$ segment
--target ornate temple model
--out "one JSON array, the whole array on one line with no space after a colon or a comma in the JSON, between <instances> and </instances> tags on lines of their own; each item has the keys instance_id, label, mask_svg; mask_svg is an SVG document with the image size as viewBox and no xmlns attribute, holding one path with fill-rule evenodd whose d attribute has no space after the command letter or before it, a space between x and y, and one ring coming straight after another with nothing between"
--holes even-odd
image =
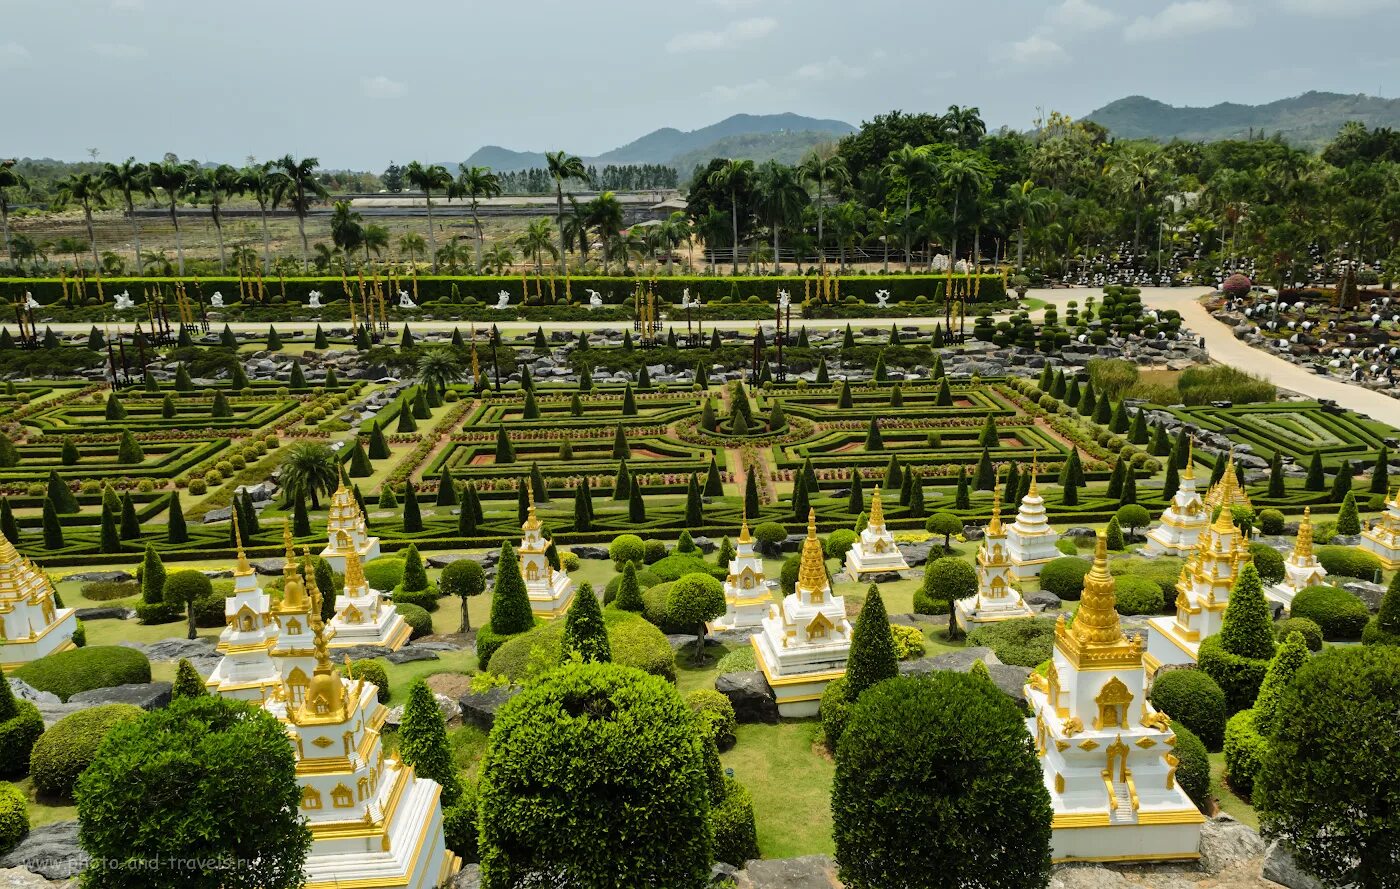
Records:
<instances>
[{"instance_id":1,"label":"ornate temple model","mask_svg":"<svg viewBox=\"0 0 1400 889\"><path fill-rule=\"evenodd\" d=\"M1232 506L1253 507L1247 492L1240 484L1232 451L1229 456L1226 469L1220 481L1210 487L1204 499L1204 503L1213 512L1216 506Z\"/></svg>"},{"instance_id":2,"label":"ornate temple model","mask_svg":"<svg viewBox=\"0 0 1400 889\"><path fill-rule=\"evenodd\" d=\"M271 597L260 588L256 574L245 556L236 510L232 517L237 553L237 564L233 572L234 594L225 599L226 626L221 633L217 648L223 657L205 683L211 690L228 697L260 702L283 683L283 677L271 654L278 637L278 625L272 616Z\"/></svg>"},{"instance_id":3,"label":"ornate temple model","mask_svg":"<svg viewBox=\"0 0 1400 889\"><path fill-rule=\"evenodd\" d=\"M0 534L0 664L10 669L52 653L74 648L72 637L77 625L76 609L57 607L54 587L46 574L26 558L21 556L9 540Z\"/></svg>"},{"instance_id":4,"label":"ornate temple model","mask_svg":"<svg viewBox=\"0 0 1400 889\"><path fill-rule=\"evenodd\" d=\"M1182 469L1177 490L1169 506L1161 515L1160 524L1147 533L1147 541L1141 552L1146 556L1166 555L1177 557L1186 557L1194 550L1202 534L1210 523L1210 511L1197 491L1192 457L1194 440L1188 442L1188 456L1186 466Z\"/></svg>"},{"instance_id":5,"label":"ornate temple model","mask_svg":"<svg viewBox=\"0 0 1400 889\"><path fill-rule=\"evenodd\" d=\"M353 493L342 478L340 485L332 496L327 519L328 544L320 554L338 573L346 572L346 553L353 549L357 554L362 564L381 555L379 538L368 536L366 520Z\"/></svg>"},{"instance_id":6,"label":"ornate temple model","mask_svg":"<svg viewBox=\"0 0 1400 889\"><path fill-rule=\"evenodd\" d=\"M1152 618L1148 623L1147 670L1152 674L1162 665L1195 663L1201 640L1219 631L1233 585L1241 569L1252 560L1247 540L1235 524L1229 508L1224 508L1201 537L1196 548L1183 568L1177 583L1176 616ZM1230 468L1221 483L1225 497L1232 497L1235 475Z\"/></svg>"},{"instance_id":7,"label":"ornate temple model","mask_svg":"<svg viewBox=\"0 0 1400 889\"><path fill-rule=\"evenodd\" d=\"M724 588L726 603L726 613L711 624L714 630L740 630L760 627L772 604L772 600L765 577L761 555L757 555L745 514L738 539L736 555L729 563Z\"/></svg>"},{"instance_id":8,"label":"ornate temple model","mask_svg":"<svg viewBox=\"0 0 1400 889\"><path fill-rule=\"evenodd\" d=\"M868 522L857 540L847 552L844 571L853 580L860 581L862 574L899 571L906 570L908 566L885 524L880 489L878 484L874 490Z\"/></svg>"},{"instance_id":9,"label":"ornate temple model","mask_svg":"<svg viewBox=\"0 0 1400 889\"><path fill-rule=\"evenodd\" d=\"M315 666L314 648L311 633L311 618L312 604L305 591L297 565L289 523L284 519L283 532L285 551L283 596L271 607L271 617L277 627L269 653L281 678L280 692L286 700L298 706L303 700ZM226 674L227 670L221 662L212 676ZM231 689L233 697L245 697L236 689Z\"/></svg>"},{"instance_id":10,"label":"ornate temple model","mask_svg":"<svg viewBox=\"0 0 1400 889\"><path fill-rule=\"evenodd\" d=\"M1099 532L1094 564L1086 577L1081 602L1072 627L1060 615L1048 675L1033 674L1025 692L1035 715L1026 723L1034 738L1053 808L1052 859L1057 862L1079 860L1161 860L1197 858L1200 826L1205 820L1176 780L1175 737L1167 717L1150 706L1145 693L1144 652L1140 637L1129 641L1122 631L1116 610L1114 581L1108 570L1106 536Z\"/></svg>"},{"instance_id":11,"label":"ornate temple model","mask_svg":"<svg viewBox=\"0 0 1400 889\"><path fill-rule=\"evenodd\" d=\"M1062 555L1056 548L1058 534L1048 524L1044 502L1038 491L1038 454L1033 460L1030 485L1027 494L1020 503L1016 520L1007 530L1006 536L1013 578L1019 582L1038 576L1043 566Z\"/></svg>"},{"instance_id":12,"label":"ornate temple model","mask_svg":"<svg viewBox=\"0 0 1400 889\"><path fill-rule=\"evenodd\" d=\"M1327 572L1313 552L1313 529L1310 516L1310 506L1305 508L1294 547L1284 562L1284 580L1265 588L1266 597L1280 604L1286 609L1290 609L1294 596L1306 587L1325 583Z\"/></svg>"},{"instance_id":13,"label":"ornate temple model","mask_svg":"<svg viewBox=\"0 0 1400 889\"><path fill-rule=\"evenodd\" d=\"M994 487L992 516L979 545L976 560L977 592L974 596L954 602L955 619L962 629L971 630L980 624L991 623L1012 618L1033 616L1033 612L1025 602L1016 584L1008 546L1008 533L1001 520L1001 499L998 489Z\"/></svg>"},{"instance_id":14,"label":"ornate temple model","mask_svg":"<svg viewBox=\"0 0 1400 889\"><path fill-rule=\"evenodd\" d=\"M1386 505L1386 509L1376 521L1363 531L1360 548L1377 556L1387 570L1400 569L1400 488L1397 488L1395 495Z\"/></svg>"},{"instance_id":15,"label":"ornate temple model","mask_svg":"<svg viewBox=\"0 0 1400 889\"><path fill-rule=\"evenodd\" d=\"M379 735L388 713L371 682L346 680L329 658L329 634L320 617L321 597L311 570L303 578L309 594L310 646L314 665L311 679L302 693L279 685L264 707L286 725L290 742L295 746L297 779L301 789L300 813L306 818L314 841L304 867L308 889L387 887L394 889L431 889L444 883L460 866L459 858L445 848L439 784L416 776L412 768L385 756Z\"/></svg>"},{"instance_id":16,"label":"ornate temple model","mask_svg":"<svg viewBox=\"0 0 1400 889\"><path fill-rule=\"evenodd\" d=\"M334 648L349 648L361 645L384 646L396 651L408 641L412 631L393 603L385 599L368 585L357 551L353 548L345 552L344 590L335 601L335 613L331 623L334 633Z\"/></svg>"},{"instance_id":17,"label":"ornate temple model","mask_svg":"<svg viewBox=\"0 0 1400 889\"><path fill-rule=\"evenodd\" d=\"M844 675L851 639L851 626L846 617L844 598L833 596L827 577L822 545L816 534L815 510L809 512L808 535L804 542L795 590L778 604L770 606L768 615L762 620L762 632L749 638L756 651L757 663L774 691L780 714L788 718L817 715L821 695L828 683Z\"/></svg>"},{"instance_id":18,"label":"ornate temple model","mask_svg":"<svg viewBox=\"0 0 1400 889\"><path fill-rule=\"evenodd\" d=\"M553 568L545 554L549 544L542 534L543 526L537 515L532 486L526 481L528 497L528 515L522 526L522 539L518 550L520 567L533 613L538 616L550 618L563 614L571 603L574 591L572 582L567 573Z\"/></svg>"}]
</instances>

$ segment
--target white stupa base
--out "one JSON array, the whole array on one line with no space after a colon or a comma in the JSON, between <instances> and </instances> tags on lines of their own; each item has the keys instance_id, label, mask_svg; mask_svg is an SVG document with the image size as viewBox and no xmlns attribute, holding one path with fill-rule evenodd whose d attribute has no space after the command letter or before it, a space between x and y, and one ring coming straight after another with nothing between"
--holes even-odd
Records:
<instances>
[{"instance_id":1,"label":"white stupa base","mask_svg":"<svg viewBox=\"0 0 1400 889\"><path fill-rule=\"evenodd\" d=\"M543 580L526 583L527 593L533 614L538 617L553 618L562 615L568 608L572 601L574 590L572 582L564 571L554 571L552 577L552 583Z\"/></svg>"},{"instance_id":2,"label":"white stupa base","mask_svg":"<svg viewBox=\"0 0 1400 889\"><path fill-rule=\"evenodd\" d=\"M822 694L831 682L845 675L849 646L849 642L823 645L805 645L775 651L768 633L764 632L749 638L755 650L757 664L774 692L780 716L791 718L817 716Z\"/></svg>"},{"instance_id":3,"label":"white stupa base","mask_svg":"<svg viewBox=\"0 0 1400 889\"><path fill-rule=\"evenodd\" d=\"M909 567L897 547L891 547L890 551L882 553L864 552L858 543L847 552L844 568L845 572L852 580L859 581L862 574L870 574L906 571Z\"/></svg>"},{"instance_id":4,"label":"white stupa base","mask_svg":"<svg viewBox=\"0 0 1400 889\"><path fill-rule=\"evenodd\" d=\"M403 618L387 604L382 607L378 621L374 623L364 622L356 624L345 623L337 617L330 622L330 627L335 630L335 634L329 645L332 650L349 648L364 645L385 647L396 651L408 642L412 629Z\"/></svg>"},{"instance_id":5,"label":"white stupa base","mask_svg":"<svg viewBox=\"0 0 1400 889\"><path fill-rule=\"evenodd\" d=\"M1360 550L1371 553L1379 558L1385 570L1395 570L1400 569L1400 541L1393 541L1388 538L1375 537L1363 534L1358 546Z\"/></svg>"},{"instance_id":6,"label":"white stupa base","mask_svg":"<svg viewBox=\"0 0 1400 889\"><path fill-rule=\"evenodd\" d=\"M1053 556L1043 556L1034 558L1024 557L1020 558L1013 552L1011 558L1010 572L1015 581L1022 582L1033 579L1038 577L1045 565L1057 558L1061 557L1063 554L1056 550Z\"/></svg>"},{"instance_id":7,"label":"white stupa base","mask_svg":"<svg viewBox=\"0 0 1400 889\"><path fill-rule=\"evenodd\" d=\"M1206 529L1206 523L1186 529L1179 529L1162 523L1147 532L1147 540L1140 552L1146 556L1159 556L1163 555L1183 558L1189 556L1197 547L1201 533Z\"/></svg>"},{"instance_id":8,"label":"white stupa base","mask_svg":"<svg viewBox=\"0 0 1400 889\"><path fill-rule=\"evenodd\" d=\"M1148 620L1147 649L1144 653L1144 664L1149 678L1163 666L1189 664L1196 664L1200 642L1187 639L1181 633L1173 616L1164 616Z\"/></svg>"},{"instance_id":9,"label":"white stupa base","mask_svg":"<svg viewBox=\"0 0 1400 889\"><path fill-rule=\"evenodd\" d=\"M254 702L260 702L272 694L273 689L282 684L281 676L271 657L264 653L259 657L241 660L237 655L225 655L205 682L206 688L211 692L233 699Z\"/></svg>"},{"instance_id":10,"label":"white stupa base","mask_svg":"<svg viewBox=\"0 0 1400 889\"><path fill-rule=\"evenodd\" d=\"M978 606L976 596L954 602L954 615L959 627L965 631L970 631L979 626L1019 618L1034 617L1034 611L1021 600L1014 597L996 600L983 596L981 607Z\"/></svg>"},{"instance_id":11,"label":"white stupa base","mask_svg":"<svg viewBox=\"0 0 1400 889\"><path fill-rule=\"evenodd\" d=\"M53 621L33 638L6 641L0 647L0 665L9 670L51 654L75 648L72 637L77 625L76 608L55 609Z\"/></svg>"},{"instance_id":12,"label":"white stupa base","mask_svg":"<svg viewBox=\"0 0 1400 889\"><path fill-rule=\"evenodd\" d=\"M344 552L331 549L329 546L321 551L320 557L329 563L336 572L344 574L346 566L346 556ZM362 564L381 555L380 540L376 537L367 537L363 546L357 551Z\"/></svg>"},{"instance_id":13,"label":"white stupa base","mask_svg":"<svg viewBox=\"0 0 1400 889\"><path fill-rule=\"evenodd\" d=\"M1052 862L1057 863L1086 862L1139 862L1190 860L1199 859L1200 825L1205 819L1197 813L1195 822L1187 823L1143 823L1143 819L1152 819L1153 813L1140 810L1137 821L1096 827L1052 827ZM1190 818L1190 813L1162 812L1164 818ZM1065 821L1070 812L1063 812L1056 805L1054 821Z\"/></svg>"},{"instance_id":14,"label":"white stupa base","mask_svg":"<svg viewBox=\"0 0 1400 889\"><path fill-rule=\"evenodd\" d=\"M727 603L725 614L709 623L709 628L713 631L731 631L756 630L762 627L763 620L773 603L771 596L765 594L762 598L747 597Z\"/></svg>"},{"instance_id":15,"label":"white stupa base","mask_svg":"<svg viewBox=\"0 0 1400 889\"><path fill-rule=\"evenodd\" d=\"M1291 606L1293 599L1301 590L1292 586L1285 582L1281 582L1269 586L1264 589L1264 595L1268 601L1281 605L1285 611L1291 611Z\"/></svg>"}]
</instances>

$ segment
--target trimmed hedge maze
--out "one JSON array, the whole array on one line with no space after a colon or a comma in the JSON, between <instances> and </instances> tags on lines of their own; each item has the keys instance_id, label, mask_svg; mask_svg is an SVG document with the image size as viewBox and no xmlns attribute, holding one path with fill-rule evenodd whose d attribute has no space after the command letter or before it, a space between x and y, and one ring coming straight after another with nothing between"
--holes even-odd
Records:
<instances>
[{"instance_id":1,"label":"trimmed hedge maze","mask_svg":"<svg viewBox=\"0 0 1400 889\"><path fill-rule=\"evenodd\" d=\"M1277 452L1305 466L1314 452L1320 453L1326 466L1331 469L1345 459L1373 463L1378 449L1397 432L1384 424L1369 420L1352 412L1333 412L1315 401L1236 405L1225 407L1208 406L1173 408L1171 412L1183 420L1229 436L1233 440L1249 444L1257 455L1269 459Z\"/></svg>"}]
</instances>

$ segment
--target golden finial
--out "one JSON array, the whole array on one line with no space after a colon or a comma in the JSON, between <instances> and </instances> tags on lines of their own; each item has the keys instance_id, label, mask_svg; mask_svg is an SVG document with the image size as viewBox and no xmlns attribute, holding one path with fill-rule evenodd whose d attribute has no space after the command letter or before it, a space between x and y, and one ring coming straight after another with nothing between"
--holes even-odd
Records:
<instances>
[{"instance_id":1,"label":"golden finial","mask_svg":"<svg viewBox=\"0 0 1400 889\"><path fill-rule=\"evenodd\" d=\"M992 514L991 518L986 529L985 535L989 537L1001 537L1005 535L1001 518L1001 501L999 471L998 472L993 491Z\"/></svg>"},{"instance_id":2,"label":"golden finial","mask_svg":"<svg viewBox=\"0 0 1400 889\"><path fill-rule=\"evenodd\" d=\"M283 522L283 537L286 559L286 566L292 566L295 564L295 557L293 541L289 520L284 517Z\"/></svg>"},{"instance_id":3,"label":"golden finial","mask_svg":"<svg viewBox=\"0 0 1400 889\"><path fill-rule=\"evenodd\" d=\"M1182 478L1194 480L1194 470L1193 459L1194 439L1194 435L1188 435L1188 455L1186 464L1181 474Z\"/></svg>"},{"instance_id":4,"label":"golden finial","mask_svg":"<svg viewBox=\"0 0 1400 889\"><path fill-rule=\"evenodd\" d=\"M1122 632L1116 608L1115 582L1108 568L1106 531L1100 530L1097 535L1094 561L1092 567L1085 577L1081 601L1070 633L1083 646L1124 644L1126 640Z\"/></svg>"},{"instance_id":5,"label":"golden finial","mask_svg":"<svg viewBox=\"0 0 1400 889\"><path fill-rule=\"evenodd\" d=\"M252 574L253 570L247 559L241 536L237 507L235 507L231 515L238 563L235 572L235 576L247 576Z\"/></svg>"},{"instance_id":6,"label":"golden finial","mask_svg":"<svg viewBox=\"0 0 1400 889\"><path fill-rule=\"evenodd\" d=\"M537 531L543 526L537 515L532 480L526 476L522 481L526 488L528 503L527 519L521 528L526 531Z\"/></svg>"},{"instance_id":7,"label":"golden finial","mask_svg":"<svg viewBox=\"0 0 1400 889\"><path fill-rule=\"evenodd\" d=\"M284 587L282 604L285 609L301 610L306 608L305 588L300 577L295 559L295 554L289 522L284 517L283 528L284 545L286 552L286 560L284 564Z\"/></svg>"},{"instance_id":8,"label":"golden finial","mask_svg":"<svg viewBox=\"0 0 1400 889\"><path fill-rule=\"evenodd\" d=\"M313 635L316 666L301 709L300 718L345 718L344 687L339 673L329 656L326 629L320 613L322 597L315 579L315 571L310 559L309 548L303 547L303 576L311 598L311 608L309 622Z\"/></svg>"},{"instance_id":9,"label":"golden finial","mask_svg":"<svg viewBox=\"0 0 1400 889\"><path fill-rule=\"evenodd\" d=\"M798 577L798 587L813 592L825 590L826 582L825 559L822 546L816 532L815 509L809 509L808 534L804 542Z\"/></svg>"},{"instance_id":10,"label":"golden finial","mask_svg":"<svg viewBox=\"0 0 1400 889\"><path fill-rule=\"evenodd\" d=\"M874 488L870 513L868 519L868 526L876 528L882 533L884 528L883 506L881 496L880 486L877 484Z\"/></svg>"},{"instance_id":11,"label":"golden finial","mask_svg":"<svg viewBox=\"0 0 1400 889\"><path fill-rule=\"evenodd\" d=\"M357 591L367 586L367 581L364 574L358 551L352 546L345 552L345 563L344 582L346 590Z\"/></svg>"},{"instance_id":12,"label":"golden finial","mask_svg":"<svg viewBox=\"0 0 1400 889\"><path fill-rule=\"evenodd\" d=\"M745 504L742 511L741 531L738 541L741 544L747 544L753 542L747 522L747 510Z\"/></svg>"},{"instance_id":13,"label":"golden finial","mask_svg":"<svg viewBox=\"0 0 1400 889\"><path fill-rule=\"evenodd\" d=\"M1313 529L1310 516L1310 507L1305 507L1304 515L1300 523L1297 538L1294 549L1294 555L1301 559L1311 558L1313 554Z\"/></svg>"},{"instance_id":14,"label":"golden finial","mask_svg":"<svg viewBox=\"0 0 1400 889\"><path fill-rule=\"evenodd\" d=\"M1033 463L1031 471L1031 479L1027 495L1029 497L1038 497L1038 449L1033 452Z\"/></svg>"}]
</instances>

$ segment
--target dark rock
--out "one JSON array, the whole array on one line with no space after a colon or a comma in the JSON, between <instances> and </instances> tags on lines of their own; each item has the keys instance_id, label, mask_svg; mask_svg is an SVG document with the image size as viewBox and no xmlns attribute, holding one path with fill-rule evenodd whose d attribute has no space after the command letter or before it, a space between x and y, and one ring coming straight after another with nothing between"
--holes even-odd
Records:
<instances>
[{"instance_id":1,"label":"dark rock","mask_svg":"<svg viewBox=\"0 0 1400 889\"><path fill-rule=\"evenodd\" d=\"M965 527L963 534L965 540L970 541L980 540L985 536L985 532L983 528Z\"/></svg>"},{"instance_id":2,"label":"dark rock","mask_svg":"<svg viewBox=\"0 0 1400 889\"><path fill-rule=\"evenodd\" d=\"M789 534L779 545L781 551L792 553L799 552L806 538L806 534Z\"/></svg>"},{"instance_id":3,"label":"dark rock","mask_svg":"<svg viewBox=\"0 0 1400 889\"><path fill-rule=\"evenodd\" d=\"M439 553L430 555L425 560L427 566L434 568L444 568L453 563L472 558L470 555L462 553Z\"/></svg>"},{"instance_id":4,"label":"dark rock","mask_svg":"<svg viewBox=\"0 0 1400 889\"><path fill-rule=\"evenodd\" d=\"M780 859L756 859L749 862L745 869L735 874L735 884L738 889L837 889L842 885L837 879L835 862L827 855L812 855L798 858Z\"/></svg>"},{"instance_id":5,"label":"dark rock","mask_svg":"<svg viewBox=\"0 0 1400 889\"><path fill-rule=\"evenodd\" d=\"M134 576L126 571L116 570L114 571L105 571L83 572L67 575L63 580L81 583L112 582L124 583L134 580Z\"/></svg>"},{"instance_id":6,"label":"dark rock","mask_svg":"<svg viewBox=\"0 0 1400 889\"><path fill-rule=\"evenodd\" d=\"M225 507L208 511L204 516L202 520L203 524L208 524L229 521L232 515L232 507Z\"/></svg>"},{"instance_id":7,"label":"dark rock","mask_svg":"<svg viewBox=\"0 0 1400 889\"><path fill-rule=\"evenodd\" d=\"M23 680L11 677L8 681L15 698L33 703L56 704L61 702L58 696L50 692L35 689Z\"/></svg>"},{"instance_id":8,"label":"dark rock","mask_svg":"<svg viewBox=\"0 0 1400 889\"><path fill-rule=\"evenodd\" d=\"M1343 588L1360 598L1372 613L1378 612L1383 597L1387 589L1386 586L1368 581L1354 581L1343 584Z\"/></svg>"},{"instance_id":9,"label":"dark rock","mask_svg":"<svg viewBox=\"0 0 1400 889\"><path fill-rule=\"evenodd\" d=\"M718 548L718 544L714 541L706 536L697 536L692 538L693 543L699 551L706 555L713 553Z\"/></svg>"},{"instance_id":10,"label":"dark rock","mask_svg":"<svg viewBox=\"0 0 1400 889\"><path fill-rule=\"evenodd\" d=\"M1217 874L1228 868L1260 857L1264 852L1264 843L1257 831L1237 821L1228 815L1222 815L1207 821L1202 827L1200 835L1200 865L1208 873Z\"/></svg>"},{"instance_id":11,"label":"dark rock","mask_svg":"<svg viewBox=\"0 0 1400 889\"><path fill-rule=\"evenodd\" d=\"M438 660L439 656L436 651L409 645L385 655L386 660L393 664L401 664L419 661Z\"/></svg>"},{"instance_id":12,"label":"dark rock","mask_svg":"<svg viewBox=\"0 0 1400 889\"><path fill-rule=\"evenodd\" d=\"M993 682L999 689L1023 707L1028 707L1028 701L1025 695L1025 686L1032 669L1015 665L996 664L987 666Z\"/></svg>"},{"instance_id":13,"label":"dark rock","mask_svg":"<svg viewBox=\"0 0 1400 889\"><path fill-rule=\"evenodd\" d=\"M1047 609L1058 609L1062 607L1062 601L1058 596L1048 591L1041 590L1024 596L1025 603L1035 606L1042 606Z\"/></svg>"},{"instance_id":14,"label":"dark rock","mask_svg":"<svg viewBox=\"0 0 1400 889\"><path fill-rule=\"evenodd\" d=\"M1290 889L1325 889L1325 884L1305 871L1295 858L1291 845L1279 838L1269 842L1265 854L1262 869L1262 877Z\"/></svg>"},{"instance_id":15,"label":"dark rock","mask_svg":"<svg viewBox=\"0 0 1400 889\"><path fill-rule=\"evenodd\" d=\"M912 567L921 566L927 563L931 557L936 558L935 550L941 555L942 545L932 540L917 543L899 544L898 547L907 564Z\"/></svg>"},{"instance_id":16,"label":"dark rock","mask_svg":"<svg viewBox=\"0 0 1400 889\"><path fill-rule=\"evenodd\" d=\"M1095 529L1079 526L1072 527L1062 532L1062 536L1074 538L1074 537L1093 538L1097 536L1097 532Z\"/></svg>"},{"instance_id":17,"label":"dark rock","mask_svg":"<svg viewBox=\"0 0 1400 889\"><path fill-rule=\"evenodd\" d=\"M461 870L448 881L445 889L480 889L481 885L479 869L479 865L472 863L462 864Z\"/></svg>"},{"instance_id":18,"label":"dark rock","mask_svg":"<svg viewBox=\"0 0 1400 889\"><path fill-rule=\"evenodd\" d=\"M774 725L780 720L775 693L759 670L722 674L716 680L714 688L729 699L735 710L735 715L739 722L761 722Z\"/></svg>"},{"instance_id":19,"label":"dark rock","mask_svg":"<svg viewBox=\"0 0 1400 889\"><path fill-rule=\"evenodd\" d=\"M434 698L445 723L450 726L460 724L461 712L458 702L443 694L434 693ZM402 723L404 706L400 705L387 710L385 722L389 727L399 727Z\"/></svg>"},{"instance_id":20,"label":"dark rock","mask_svg":"<svg viewBox=\"0 0 1400 889\"><path fill-rule=\"evenodd\" d=\"M136 617L135 609L122 606L106 606L76 609L76 617L81 620L98 620L107 619L126 620Z\"/></svg>"},{"instance_id":21,"label":"dark rock","mask_svg":"<svg viewBox=\"0 0 1400 889\"><path fill-rule=\"evenodd\" d=\"M901 662L899 666L902 675L922 675L937 670L950 670L958 672L968 672L976 660L981 660L990 667L1001 663L992 650L986 647L968 647L953 652Z\"/></svg>"},{"instance_id":22,"label":"dark rock","mask_svg":"<svg viewBox=\"0 0 1400 889\"><path fill-rule=\"evenodd\" d=\"M192 640L180 638L169 638L139 647L151 661L162 661L177 660L182 658L211 656L215 651L216 640L212 638L199 638Z\"/></svg>"},{"instance_id":23,"label":"dark rock","mask_svg":"<svg viewBox=\"0 0 1400 889\"><path fill-rule=\"evenodd\" d=\"M668 634L666 638L673 649L678 651L688 647L694 649L696 636L693 634ZM707 646L717 646L721 645L721 641L713 635L707 633L704 644Z\"/></svg>"},{"instance_id":24,"label":"dark rock","mask_svg":"<svg viewBox=\"0 0 1400 889\"><path fill-rule=\"evenodd\" d=\"M864 574L855 579L862 583L892 583L903 579L899 572L892 571L869 574Z\"/></svg>"},{"instance_id":25,"label":"dark rock","mask_svg":"<svg viewBox=\"0 0 1400 889\"><path fill-rule=\"evenodd\" d=\"M497 687L481 692L469 692L461 696L458 701L463 721L489 732L494 725L495 716L500 707L524 690L519 686L511 685Z\"/></svg>"},{"instance_id":26,"label":"dark rock","mask_svg":"<svg viewBox=\"0 0 1400 889\"><path fill-rule=\"evenodd\" d=\"M1327 543L1337 546L1357 546L1360 541L1360 535L1334 535Z\"/></svg>"},{"instance_id":27,"label":"dark rock","mask_svg":"<svg viewBox=\"0 0 1400 889\"><path fill-rule=\"evenodd\" d=\"M0 859L0 868L22 867L49 880L62 880L74 877L86 869L90 857L81 848L78 841L78 821L64 821L50 824L33 830L10 852Z\"/></svg>"},{"instance_id":28,"label":"dark rock","mask_svg":"<svg viewBox=\"0 0 1400 889\"><path fill-rule=\"evenodd\" d=\"M435 634L421 637L409 643L409 647L427 651L442 652L460 651L472 646L474 639L474 634Z\"/></svg>"},{"instance_id":29,"label":"dark rock","mask_svg":"<svg viewBox=\"0 0 1400 889\"><path fill-rule=\"evenodd\" d=\"M137 705L149 711L167 706L171 700L172 684L168 682L152 682L150 683L135 683L91 690L75 694L70 697L68 703L85 705L89 707L105 704L120 703Z\"/></svg>"},{"instance_id":30,"label":"dark rock","mask_svg":"<svg viewBox=\"0 0 1400 889\"><path fill-rule=\"evenodd\" d=\"M610 558L607 547L595 545L576 544L570 546L569 550L575 554L579 559L600 560L609 560Z\"/></svg>"},{"instance_id":31,"label":"dark rock","mask_svg":"<svg viewBox=\"0 0 1400 889\"><path fill-rule=\"evenodd\" d=\"M386 658L391 654L391 650L385 646L369 645L359 645L346 648L334 650L333 655L338 662L348 657L352 661L365 659Z\"/></svg>"},{"instance_id":32,"label":"dark rock","mask_svg":"<svg viewBox=\"0 0 1400 889\"><path fill-rule=\"evenodd\" d=\"M249 562L257 574L265 576L278 576L282 575L285 564L285 559L281 558L267 558L252 560Z\"/></svg>"}]
</instances>

